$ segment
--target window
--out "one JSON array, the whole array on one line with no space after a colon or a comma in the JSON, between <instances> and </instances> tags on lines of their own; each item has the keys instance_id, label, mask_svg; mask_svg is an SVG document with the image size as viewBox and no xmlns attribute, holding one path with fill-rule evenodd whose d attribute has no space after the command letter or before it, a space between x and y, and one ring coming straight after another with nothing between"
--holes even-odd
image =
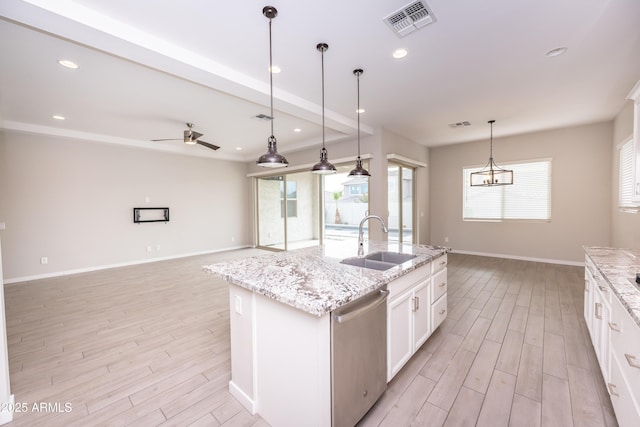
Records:
<instances>
[{"instance_id":1,"label":"window","mask_svg":"<svg viewBox=\"0 0 640 427\"><path fill-rule=\"evenodd\" d=\"M619 207L622 208L636 207L637 205L633 201L634 191L633 168L633 140L630 140L619 147Z\"/></svg>"},{"instance_id":2,"label":"window","mask_svg":"<svg viewBox=\"0 0 640 427\"><path fill-rule=\"evenodd\" d=\"M551 216L551 159L524 162L507 164L503 165L514 171L514 184L501 186L475 187L470 187L470 173L481 170L481 167L473 167L463 168L463 220L493 221L514 220L532 220L549 221Z\"/></svg>"},{"instance_id":3,"label":"window","mask_svg":"<svg viewBox=\"0 0 640 427\"><path fill-rule=\"evenodd\" d=\"M297 186L296 181L286 181L286 204L287 217L297 217ZM284 193L285 183L280 181L281 214L281 217L284 217L284 211L285 195Z\"/></svg>"}]
</instances>

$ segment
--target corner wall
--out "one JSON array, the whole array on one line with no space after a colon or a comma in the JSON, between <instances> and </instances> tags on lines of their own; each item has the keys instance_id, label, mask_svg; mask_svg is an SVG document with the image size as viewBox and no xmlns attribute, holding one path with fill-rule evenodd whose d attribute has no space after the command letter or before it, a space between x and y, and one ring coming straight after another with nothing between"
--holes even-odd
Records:
<instances>
[{"instance_id":1,"label":"corner wall","mask_svg":"<svg viewBox=\"0 0 640 427\"><path fill-rule=\"evenodd\" d=\"M242 163L171 154L86 141L0 131L0 222L6 222L6 230L2 230L5 281L42 277L66 272L149 261L250 245L249 200L249 181L246 177L246 166ZM133 224L132 207L170 207L170 222ZM41 264L40 257L48 257L48 265Z\"/></svg>"},{"instance_id":2,"label":"corner wall","mask_svg":"<svg viewBox=\"0 0 640 427\"><path fill-rule=\"evenodd\" d=\"M434 245L450 246L456 251L566 263L581 264L584 258L582 246L607 246L610 240L609 228L611 213L611 142L613 135L613 122L600 123L494 139L494 154L498 165L514 161L552 157L552 206L551 221L542 223L517 221L505 222L475 222L462 220L462 167L486 163L488 156L488 141L482 141L431 148L431 240Z\"/></svg>"},{"instance_id":3,"label":"corner wall","mask_svg":"<svg viewBox=\"0 0 640 427\"><path fill-rule=\"evenodd\" d=\"M619 181L619 159L618 146L628 140L633 134L633 116L634 108L633 101L627 101L624 107L614 120L614 130L611 147L611 162L612 166L611 181L611 239L610 246L621 248L640 248L640 213L622 212L618 209Z\"/></svg>"}]
</instances>

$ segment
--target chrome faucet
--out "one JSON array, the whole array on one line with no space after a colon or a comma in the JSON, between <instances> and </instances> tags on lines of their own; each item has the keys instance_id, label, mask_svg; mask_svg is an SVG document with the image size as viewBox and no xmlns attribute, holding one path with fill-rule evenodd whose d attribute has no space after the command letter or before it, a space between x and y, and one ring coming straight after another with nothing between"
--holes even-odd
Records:
<instances>
[{"instance_id":1,"label":"chrome faucet","mask_svg":"<svg viewBox=\"0 0 640 427\"><path fill-rule=\"evenodd\" d=\"M384 221L380 216L374 215L369 215L362 219L359 225L358 244L358 256L364 255L364 239L363 226L366 221L370 219L376 219L380 221L384 232L388 234L388 229Z\"/></svg>"}]
</instances>

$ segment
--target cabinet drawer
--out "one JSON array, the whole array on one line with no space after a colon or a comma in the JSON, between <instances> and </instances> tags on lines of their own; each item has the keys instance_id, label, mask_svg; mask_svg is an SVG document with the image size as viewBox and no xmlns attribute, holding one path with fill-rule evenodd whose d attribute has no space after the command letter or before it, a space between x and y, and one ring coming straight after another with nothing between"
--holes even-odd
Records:
<instances>
[{"instance_id":1,"label":"cabinet drawer","mask_svg":"<svg viewBox=\"0 0 640 427\"><path fill-rule=\"evenodd\" d=\"M611 349L618 361L623 376L624 376L636 403L640 406L640 328L633 320L629 314L616 297L614 297L611 306L611 316L609 324L611 341Z\"/></svg>"},{"instance_id":2,"label":"cabinet drawer","mask_svg":"<svg viewBox=\"0 0 640 427\"><path fill-rule=\"evenodd\" d=\"M440 325L447 315L447 295L445 294L432 304L431 309L431 314L432 332Z\"/></svg>"},{"instance_id":3,"label":"cabinet drawer","mask_svg":"<svg viewBox=\"0 0 640 427\"><path fill-rule=\"evenodd\" d=\"M413 271L389 283L387 287L390 293L388 298L392 299L396 296L402 294L416 284L428 279L431 275L431 263L428 263Z\"/></svg>"},{"instance_id":4,"label":"cabinet drawer","mask_svg":"<svg viewBox=\"0 0 640 427\"><path fill-rule=\"evenodd\" d=\"M443 269L446 268L448 260L447 255L446 253L441 256L435 259L431 262L432 266L432 273L434 274Z\"/></svg>"},{"instance_id":5,"label":"cabinet drawer","mask_svg":"<svg viewBox=\"0 0 640 427\"><path fill-rule=\"evenodd\" d=\"M432 289L431 301L437 301L441 296L447 292L447 269L441 270L432 277L432 285L431 289Z\"/></svg>"},{"instance_id":6,"label":"cabinet drawer","mask_svg":"<svg viewBox=\"0 0 640 427\"><path fill-rule=\"evenodd\" d=\"M627 362L624 360L620 360L614 355L611 364L611 379L607 382L607 386L618 423L620 427L634 427L640 425L640 411L629 389L630 383L626 382L622 370L622 366Z\"/></svg>"}]
</instances>

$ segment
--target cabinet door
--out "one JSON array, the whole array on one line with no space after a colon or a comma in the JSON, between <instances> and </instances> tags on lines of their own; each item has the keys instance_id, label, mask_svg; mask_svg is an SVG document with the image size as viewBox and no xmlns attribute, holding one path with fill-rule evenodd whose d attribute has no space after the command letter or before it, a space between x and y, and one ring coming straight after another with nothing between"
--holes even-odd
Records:
<instances>
[{"instance_id":1,"label":"cabinet door","mask_svg":"<svg viewBox=\"0 0 640 427\"><path fill-rule=\"evenodd\" d=\"M428 280L414 287L414 292L412 297L413 301L413 318L414 338L413 351L415 352L427 339L431 333L430 318L430 287L431 281Z\"/></svg>"},{"instance_id":2,"label":"cabinet door","mask_svg":"<svg viewBox=\"0 0 640 427\"><path fill-rule=\"evenodd\" d=\"M412 310L413 306L413 291L410 290L389 301L388 306L387 363L388 370L387 375L387 381L390 381L393 377L413 354L413 314Z\"/></svg>"}]
</instances>

